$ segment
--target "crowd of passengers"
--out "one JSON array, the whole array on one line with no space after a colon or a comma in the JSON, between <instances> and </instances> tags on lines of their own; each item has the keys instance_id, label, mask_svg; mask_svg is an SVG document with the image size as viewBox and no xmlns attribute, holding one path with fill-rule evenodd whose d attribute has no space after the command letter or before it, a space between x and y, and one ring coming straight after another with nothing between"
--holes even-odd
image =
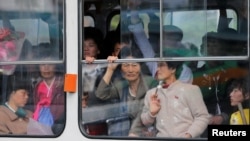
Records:
<instances>
[{"instance_id":1,"label":"crowd of passengers","mask_svg":"<svg viewBox=\"0 0 250 141\"><path fill-rule=\"evenodd\" d=\"M83 58L87 63L83 65L83 87L84 91L83 98L83 123L86 123L84 127L88 134L93 135L125 136L138 137L180 137L188 138L207 137L206 130L208 125L237 124L249 124L249 105L248 68L246 62L231 61L176 61L142 62L130 61L122 63L116 63L116 59L126 59L131 60L141 58L154 58L160 56L159 47L159 35L154 33L150 34L150 29L156 26L149 23L149 39L144 30L144 26L137 13L134 11L128 19L129 26L121 22L116 30L108 32L105 37L98 28L92 27L85 27L84 31ZM184 57L245 55L244 51L247 46L246 41L238 40L239 35L236 30L230 28L226 28L218 32L209 32L201 38L202 42L200 50L195 45L182 43L183 31L179 27L172 25L165 25L163 28L163 48L162 53L163 57ZM128 116L130 120L130 124L121 121L108 129L108 132L99 132L98 128L94 128L95 124L100 128L109 128L110 125L101 126L97 123L91 124L87 124L90 118L103 116L107 118L112 118L109 112L104 110L105 104L113 104L118 103L113 111L115 116ZM95 114L89 114L89 110L97 106L108 114L96 112ZM93 63L97 59L107 59L107 63L103 64ZM241 118L238 107L243 104L244 114ZM95 37L103 37L102 41ZM89 82L88 87L84 82Z\"/></svg>"},{"instance_id":2,"label":"crowd of passengers","mask_svg":"<svg viewBox=\"0 0 250 141\"><path fill-rule=\"evenodd\" d=\"M85 27L83 30L84 35L82 52L83 58L81 58L87 62L82 64L82 90L83 126L86 132L91 135L95 135L101 129L95 128L95 124L85 124L88 118L94 119L101 115L105 115L109 118L115 118L108 112L104 110L105 105L114 104L116 105L111 113L116 113L116 117L123 116L127 116L129 122L119 122L106 132L105 135L112 136L151 137L166 137L189 138L206 137L206 130L208 125L231 124L249 124L249 89L248 70L247 65L243 63L235 61L175 61L141 62L129 61L121 63L116 63L117 59L155 58L160 56L159 47L159 35L152 33L147 37L142 24L136 11L128 19L130 24L127 25L121 22L117 29L106 34L106 36L98 29L94 27ZM52 64L42 64L37 66L35 65L29 65L17 66L16 71L8 82L8 88L6 91L7 99L0 107L0 134L8 134L51 135L59 133L63 128L63 126L56 126L58 121L64 124L65 104L65 97L63 89L64 77L59 66ZM239 56L245 53L235 49L239 42L228 42L224 35L237 35L237 31L227 28L219 32L208 32L202 39L202 44L200 50L192 44L182 44L183 32L179 27L172 25L165 25L163 28L163 48L162 53L163 57L184 57L207 56L230 56L230 53L237 51ZM29 57L35 56L41 61L55 60L57 55L56 51L51 51L51 45L47 43L41 43L35 50L32 46L32 54L24 56ZM86 112L96 107L101 108L101 112L97 112L89 116ZM22 78L18 73L20 69L25 69L28 74ZM93 63L97 59L107 59L107 63ZM23 49L25 54L25 48L31 46L27 41ZM97 126L100 128L109 128L104 126ZM149 24L149 29L155 25Z\"/></svg>"},{"instance_id":3,"label":"crowd of passengers","mask_svg":"<svg viewBox=\"0 0 250 141\"><path fill-rule=\"evenodd\" d=\"M63 72L61 72L62 66L54 64L45 64L35 65L31 64L29 65L16 65L15 72L11 75L2 75L2 79L4 76L6 81L2 82L7 84L5 89L2 84L1 91L4 93L6 101L1 100L0 113L0 134L16 134L23 135L21 134L36 135L52 135L60 133L63 129L65 104L65 95L63 90L64 78ZM20 60L30 60L31 58L35 58L39 60L44 61L54 60L58 59L58 53L54 50L50 50L54 47L49 43L41 43L36 47L32 46L28 40L25 40L23 44L22 50L20 54Z\"/></svg>"}]
</instances>

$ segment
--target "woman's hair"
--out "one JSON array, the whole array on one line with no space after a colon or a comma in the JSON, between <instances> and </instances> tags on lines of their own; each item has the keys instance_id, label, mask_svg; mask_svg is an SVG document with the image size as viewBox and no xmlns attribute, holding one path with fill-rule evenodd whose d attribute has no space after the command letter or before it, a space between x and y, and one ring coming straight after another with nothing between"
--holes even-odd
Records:
<instances>
[{"instance_id":1,"label":"woman's hair","mask_svg":"<svg viewBox=\"0 0 250 141\"><path fill-rule=\"evenodd\" d=\"M104 36L101 30L95 27L84 27L83 30L83 36L84 40L91 39L96 43L97 47L102 54L101 50L102 51L104 39ZM99 59L99 55L97 58Z\"/></svg>"},{"instance_id":2,"label":"woman's hair","mask_svg":"<svg viewBox=\"0 0 250 141\"><path fill-rule=\"evenodd\" d=\"M43 60L47 58L48 58L52 61L53 60L58 60L59 58L58 52L57 52L56 48L49 43L40 43L37 48L37 54L38 60ZM65 73L61 71L65 70L63 68L63 64L55 64L56 68L55 69L56 74L60 74Z\"/></svg>"},{"instance_id":3,"label":"woman's hair","mask_svg":"<svg viewBox=\"0 0 250 141\"><path fill-rule=\"evenodd\" d=\"M249 84L249 77L243 77L245 78L240 78L232 80L232 81L229 87L229 93L230 93L234 90L232 89L239 88L237 89L241 90L242 93L244 97L244 99L247 95L248 93L248 96L250 91L249 90L250 85ZM243 107L249 107L250 102L248 98L246 101L245 99L242 103Z\"/></svg>"}]
</instances>

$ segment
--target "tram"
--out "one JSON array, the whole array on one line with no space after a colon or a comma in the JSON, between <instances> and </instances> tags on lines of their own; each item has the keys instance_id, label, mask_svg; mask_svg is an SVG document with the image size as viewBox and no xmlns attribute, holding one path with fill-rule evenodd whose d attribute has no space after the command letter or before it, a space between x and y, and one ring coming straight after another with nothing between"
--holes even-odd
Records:
<instances>
[{"instance_id":1,"label":"tram","mask_svg":"<svg viewBox=\"0 0 250 141\"><path fill-rule=\"evenodd\" d=\"M230 86L235 79L244 78L250 81L249 72L250 67L249 58L249 0L0 0L0 105L0 141L23 141L40 140L47 141L90 140L204 140L208 140L209 135L208 126L214 124L229 127L234 121L230 118L235 108L230 105ZM182 67L176 71L178 81L197 86L200 90L203 102L211 119L214 115L221 120L212 122L207 122L205 127L193 139L186 139L182 136L177 135L169 136L159 135L157 125L166 126L163 119L151 127L144 126L141 122L140 114L144 107L144 97L149 90L158 86L160 82L157 78L157 68L160 62L182 62ZM132 71L139 63L140 73L145 81L142 85L148 85L143 93L144 86L129 87L133 80L126 77L122 69L122 65L130 66L131 79L135 76ZM25 81L26 89L22 97L13 98L20 84ZM118 65L117 69L109 79L107 85L107 72L110 64ZM121 52L113 62L107 61L107 57L114 56L114 51ZM125 86L133 102L127 102L129 96L118 95L125 92ZM132 132L133 126L143 126L143 130ZM25 117L21 117L17 114L20 109L25 110ZM246 117L245 126L249 126L249 108ZM142 90L142 100L134 94ZM168 119L173 121L171 127L178 126L174 124L179 118ZM133 58L122 57L128 53L133 54ZM115 44L126 45L115 49ZM122 55L123 48L129 49ZM42 109L47 109L47 113L42 113ZM194 99L191 92L188 97ZM138 124L134 124L138 118ZM27 110L31 113L29 117Z\"/></svg>"}]
</instances>

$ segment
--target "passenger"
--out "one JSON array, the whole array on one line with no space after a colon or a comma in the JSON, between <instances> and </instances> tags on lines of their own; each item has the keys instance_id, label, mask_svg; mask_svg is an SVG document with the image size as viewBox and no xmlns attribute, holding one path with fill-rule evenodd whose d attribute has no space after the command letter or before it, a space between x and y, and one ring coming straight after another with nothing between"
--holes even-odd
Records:
<instances>
[{"instance_id":1,"label":"passenger","mask_svg":"<svg viewBox=\"0 0 250 141\"><path fill-rule=\"evenodd\" d=\"M157 131L156 137L170 137L193 138L201 137L200 136L206 128L209 122L209 115L205 104L202 98L202 94L198 86L190 84L184 83L176 79L176 69L182 64L179 62L159 62L157 70L158 79L163 81L164 85L162 88L154 88L147 91L145 98L143 110L141 115L142 123L146 126L153 125L155 124Z\"/></svg>"},{"instance_id":2,"label":"passenger","mask_svg":"<svg viewBox=\"0 0 250 141\"><path fill-rule=\"evenodd\" d=\"M33 93L36 84L41 80L39 73L38 65L36 64L20 64L22 65L17 65L16 69L13 75L15 75L15 77L17 77L21 79L27 79L30 86L30 87L28 90L29 94L30 94L28 102L25 107L26 108L32 111L34 111L34 95L33 97L34 91ZM38 52L39 51L37 46L32 46L30 42L27 40L25 40L20 57L20 60L24 61L37 60L38 60Z\"/></svg>"},{"instance_id":3,"label":"passenger","mask_svg":"<svg viewBox=\"0 0 250 141\"><path fill-rule=\"evenodd\" d=\"M92 63L95 59L99 59L100 51L100 50L102 47L104 37L102 31L97 28L93 27L85 27L83 33L84 31L84 39L82 51L83 51L82 54L83 58L81 59L85 59L87 63Z\"/></svg>"},{"instance_id":4,"label":"passenger","mask_svg":"<svg viewBox=\"0 0 250 141\"><path fill-rule=\"evenodd\" d=\"M0 106L0 134L10 134L27 135L25 134L32 135L52 135L52 133L51 128L38 123L32 119L32 111L30 111L24 108L28 100L29 95L28 91L29 87L28 82L26 79L12 79L12 81L9 86L7 92L8 90L8 96L7 100L4 104Z\"/></svg>"},{"instance_id":5,"label":"passenger","mask_svg":"<svg viewBox=\"0 0 250 141\"><path fill-rule=\"evenodd\" d=\"M111 30L113 31L109 31L106 35L104 39L104 45L102 49L101 47L101 57L99 58L103 59L107 59L109 55L110 56L118 56L119 52L121 47L120 48L121 40L121 36L120 32L119 32L116 30Z\"/></svg>"},{"instance_id":6,"label":"passenger","mask_svg":"<svg viewBox=\"0 0 250 141\"><path fill-rule=\"evenodd\" d=\"M180 28L173 25L167 25L163 27L163 52L166 52L179 53L179 56L196 56L196 54L192 51L186 48L181 43L181 41L183 36L183 32ZM129 29L133 34L136 42L143 55L144 58L153 58L157 56L157 55L154 48L149 41L147 37L143 28L143 25L140 20L138 13L135 8L131 13L131 23L128 27ZM180 72L181 75L178 79L184 82L188 83L192 83L193 77L192 71L191 70L188 66L188 64L183 64L182 70ZM148 62L146 63L149 69L152 76L156 76L157 64L156 62ZM133 2L130 2L130 8L132 8L131 6ZM163 57L168 57L166 56L165 56Z\"/></svg>"},{"instance_id":7,"label":"passenger","mask_svg":"<svg viewBox=\"0 0 250 141\"><path fill-rule=\"evenodd\" d=\"M33 117L32 116L32 112L28 110L24 109L25 106L28 101L29 94L28 91L29 87L26 82L24 80L20 81L13 82L10 86L13 88L9 88L8 95L8 99L5 103L5 104L0 106L0 134L27 134L27 129L29 121L29 118Z\"/></svg>"},{"instance_id":8,"label":"passenger","mask_svg":"<svg viewBox=\"0 0 250 141\"><path fill-rule=\"evenodd\" d=\"M194 73L194 78L193 84L196 85L200 86L200 88L202 92L204 101L205 101L206 105L211 116L210 123L208 124L226 124L228 120L228 115L229 111L227 111L229 107L229 103L225 102L229 100L225 100L226 96L226 86L226 82L228 78L228 74L225 70L231 66L226 66L224 65L224 61L206 61L201 65L200 65ZM201 54L204 56L220 56L222 51L220 49L219 41L217 36L218 36L216 32L209 32L203 36L202 41L201 50Z\"/></svg>"},{"instance_id":9,"label":"passenger","mask_svg":"<svg viewBox=\"0 0 250 141\"><path fill-rule=\"evenodd\" d=\"M131 127L126 127L129 125L118 127L117 132L118 133L113 135L115 136L121 135L128 136L130 132L138 136L144 133L140 133L147 127L139 126L133 126L137 124L142 122L135 120L140 120L140 118L136 118L140 113L143 106L143 101L146 91L152 87L156 86L156 81L152 77L143 75L142 72L140 63L134 63L136 62L128 63L121 63L121 71L123 75L124 79L114 83L111 82L111 78L115 70L119 65L111 62L116 61L117 57L111 56L107 59L110 63L102 79L99 84L96 92L96 96L101 99L105 100L112 99L119 99L120 103L122 104L119 111L121 115L128 115L131 119ZM121 50L121 58L135 58L136 53L132 51L130 47L123 47ZM129 130L124 132L124 128ZM120 130L123 130L123 132L119 133ZM141 129L136 129L139 127ZM135 127L137 128L130 128Z\"/></svg>"},{"instance_id":10,"label":"passenger","mask_svg":"<svg viewBox=\"0 0 250 141\"><path fill-rule=\"evenodd\" d=\"M35 87L34 92L34 98L35 110L33 116L33 118L43 124L51 126L53 125L55 120L59 119L63 114L65 111L65 97L63 89L64 78L63 77L62 72L59 72L60 70L59 66L54 64L40 64L39 66L40 76L41 74L41 79L37 84ZM39 51L39 56L40 60L49 61L55 60L58 59L56 56L52 46L51 47L49 43L42 43L39 45L40 53Z\"/></svg>"},{"instance_id":11,"label":"passenger","mask_svg":"<svg viewBox=\"0 0 250 141\"><path fill-rule=\"evenodd\" d=\"M194 71L194 77L193 84L199 86L202 92L204 100L211 117L209 124L214 125L228 124L231 111L229 100L227 94L227 88L232 80L241 77L245 77L248 72L247 69L238 66L236 61L232 60L228 61L220 60L214 60L210 61L205 61L199 65L196 71ZM215 32L208 32L202 37L201 54L204 56L218 56L225 55L225 49L222 49L220 42L219 34ZM205 131L203 136L207 136Z\"/></svg>"},{"instance_id":12,"label":"passenger","mask_svg":"<svg viewBox=\"0 0 250 141\"><path fill-rule=\"evenodd\" d=\"M249 78L247 77L245 78L241 78L233 80L230 86L230 101L231 105L234 109L232 114L230 116L230 125L249 125L249 121L250 115L249 117L250 103L250 99L249 86L250 88L249 82Z\"/></svg>"},{"instance_id":13,"label":"passenger","mask_svg":"<svg viewBox=\"0 0 250 141\"><path fill-rule=\"evenodd\" d=\"M89 96L87 94L82 96L82 102L81 100L82 104L82 108L87 108L88 104L88 100Z\"/></svg>"},{"instance_id":14,"label":"passenger","mask_svg":"<svg viewBox=\"0 0 250 141\"><path fill-rule=\"evenodd\" d=\"M106 67L99 64L92 63L96 60L94 59L99 59L100 54L101 52L100 51L103 46L102 47L103 41L103 33L98 28L92 27L85 27L84 30L84 34L83 53L83 60L84 58L87 64L83 64L82 74L83 94L84 95L88 95L88 107L92 107L91 106L104 104L107 103L97 98L96 97L94 93L97 86L99 82L99 77L103 75L104 69Z\"/></svg>"},{"instance_id":15,"label":"passenger","mask_svg":"<svg viewBox=\"0 0 250 141\"><path fill-rule=\"evenodd\" d=\"M220 45L224 51L221 56L240 56L247 55L247 36L245 35L239 34L235 29L231 28L225 28L225 29L218 32L219 39L220 41Z\"/></svg>"}]
</instances>

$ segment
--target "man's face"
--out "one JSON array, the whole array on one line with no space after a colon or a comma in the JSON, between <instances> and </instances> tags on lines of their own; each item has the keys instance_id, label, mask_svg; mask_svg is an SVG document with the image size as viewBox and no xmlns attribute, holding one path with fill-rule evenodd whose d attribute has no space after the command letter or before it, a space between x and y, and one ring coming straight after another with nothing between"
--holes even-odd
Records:
<instances>
[{"instance_id":1,"label":"man's face","mask_svg":"<svg viewBox=\"0 0 250 141\"><path fill-rule=\"evenodd\" d=\"M180 42L178 38L179 38L178 35L172 34L168 34L164 33L163 36L163 46L168 47L178 47L179 42Z\"/></svg>"},{"instance_id":2,"label":"man's face","mask_svg":"<svg viewBox=\"0 0 250 141\"><path fill-rule=\"evenodd\" d=\"M26 104L28 100L29 96L29 94L27 90L23 89L19 89L19 90L14 91L12 95L12 99L15 103L17 107L24 107Z\"/></svg>"},{"instance_id":3,"label":"man's face","mask_svg":"<svg viewBox=\"0 0 250 141\"><path fill-rule=\"evenodd\" d=\"M160 80L166 80L170 78L171 76L175 75L175 69L169 68L166 62L158 62L157 66L158 64L157 71L157 79Z\"/></svg>"}]
</instances>

